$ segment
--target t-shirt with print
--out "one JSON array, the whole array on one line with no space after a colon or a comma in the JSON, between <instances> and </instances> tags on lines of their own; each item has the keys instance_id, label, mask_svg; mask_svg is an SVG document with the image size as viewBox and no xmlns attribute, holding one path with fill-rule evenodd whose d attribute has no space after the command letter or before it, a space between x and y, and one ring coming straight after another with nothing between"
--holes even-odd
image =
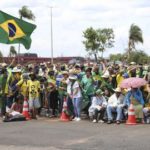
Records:
<instances>
[{"instance_id":1,"label":"t-shirt with print","mask_svg":"<svg viewBox=\"0 0 150 150\"><path fill-rule=\"evenodd\" d=\"M36 80L35 81L29 80L28 80L27 84L29 93L29 97L34 98L38 98L39 96L39 92L38 91L40 88L40 82Z\"/></svg>"}]
</instances>

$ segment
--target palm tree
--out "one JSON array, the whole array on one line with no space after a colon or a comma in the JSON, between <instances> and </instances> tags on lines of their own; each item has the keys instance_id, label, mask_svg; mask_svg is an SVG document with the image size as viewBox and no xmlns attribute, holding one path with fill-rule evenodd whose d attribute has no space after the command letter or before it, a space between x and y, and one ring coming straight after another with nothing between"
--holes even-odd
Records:
<instances>
[{"instance_id":1,"label":"palm tree","mask_svg":"<svg viewBox=\"0 0 150 150\"><path fill-rule=\"evenodd\" d=\"M10 48L9 55L10 57L14 57L18 54L17 53L14 46L12 46Z\"/></svg>"},{"instance_id":2,"label":"palm tree","mask_svg":"<svg viewBox=\"0 0 150 150\"><path fill-rule=\"evenodd\" d=\"M22 19L23 17L28 19L31 20L35 20L35 17L31 10L29 10L27 6L23 6L19 11L20 18Z\"/></svg>"},{"instance_id":3,"label":"palm tree","mask_svg":"<svg viewBox=\"0 0 150 150\"><path fill-rule=\"evenodd\" d=\"M128 59L129 57L131 52L136 49L135 46L135 44L142 43L143 43L142 29L141 31L140 27L136 26L138 25L132 24L129 31L129 36L128 49L128 53L127 51L128 55Z\"/></svg>"},{"instance_id":4,"label":"palm tree","mask_svg":"<svg viewBox=\"0 0 150 150\"><path fill-rule=\"evenodd\" d=\"M35 17L32 11L30 9L29 10L27 6L23 6L19 11L20 19L26 18L30 20L35 20ZM20 45L19 43L18 52L18 62L19 64L19 59L20 49Z\"/></svg>"}]
</instances>

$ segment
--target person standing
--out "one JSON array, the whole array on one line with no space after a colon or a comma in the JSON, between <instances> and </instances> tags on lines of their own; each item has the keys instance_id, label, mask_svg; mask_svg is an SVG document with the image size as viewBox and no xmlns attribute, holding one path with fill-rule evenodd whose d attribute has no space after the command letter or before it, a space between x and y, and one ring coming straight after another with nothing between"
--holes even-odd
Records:
<instances>
[{"instance_id":1,"label":"person standing","mask_svg":"<svg viewBox=\"0 0 150 150\"><path fill-rule=\"evenodd\" d=\"M76 121L80 121L81 119L81 112L82 100L82 96L80 86L78 81L77 80L77 76L73 75L71 76L69 76L69 80L71 81L70 87L71 91L70 96L72 99L74 110L75 117L74 120Z\"/></svg>"},{"instance_id":2,"label":"person standing","mask_svg":"<svg viewBox=\"0 0 150 150\"><path fill-rule=\"evenodd\" d=\"M37 119L36 117L38 108L40 108L39 96L40 88L40 82L36 79L36 75L33 73L31 73L30 76L31 80L28 80L27 84L28 90L27 90L29 97L29 109L31 113L32 117L32 119Z\"/></svg>"}]
</instances>

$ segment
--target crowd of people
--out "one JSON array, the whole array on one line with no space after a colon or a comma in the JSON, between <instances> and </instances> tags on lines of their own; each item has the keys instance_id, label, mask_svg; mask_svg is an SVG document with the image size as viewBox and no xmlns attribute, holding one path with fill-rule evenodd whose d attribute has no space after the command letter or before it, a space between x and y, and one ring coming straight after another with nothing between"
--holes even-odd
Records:
<instances>
[{"instance_id":1,"label":"crowd of people","mask_svg":"<svg viewBox=\"0 0 150 150\"><path fill-rule=\"evenodd\" d=\"M119 63L121 64L110 63L107 61L100 61L99 63L87 62L88 63L60 64L61 63L52 64L49 62L38 64L18 65L2 63L0 65L0 111L1 117L5 118L9 114L14 115L18 113L22 113L23 106L23 102L25 99L28 101L30 116L31 114L32 119L37 119L41 115L43 110L46 110L46 116L51 118L60 116L63 110L63 103L65 98L67 101L67 109L66 113L70 116L70 120L76 121L80 121L82 118L82 114L86 114L92 121L94 123L101 122L107 122L108 124L115 123L119 124L126 120L128 116L127 111L131 103L133 104L135 110L135 114L137 122L146 123L150 123L150 68L148 65L136 64L134 61L127 65L128 64ZM132 77L144 78L148 83L141 87L132 87L124 89L120 87L121 82L127 78Z\"/></svg>"}]
</instances>

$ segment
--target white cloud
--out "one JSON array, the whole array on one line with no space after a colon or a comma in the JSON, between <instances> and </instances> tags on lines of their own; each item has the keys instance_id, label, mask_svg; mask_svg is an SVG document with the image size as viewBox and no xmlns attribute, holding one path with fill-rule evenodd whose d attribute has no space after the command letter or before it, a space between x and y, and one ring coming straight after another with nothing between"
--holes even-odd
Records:
<instances>
[{"instance_id":1,"label":"white cloud","mask_svg":"<svg viewBox=\"0 0 150 150\"><path fill-rule=\"evenodd\" d=\"M129 28L132 23L139 25L143 30L144 42L143 46L139 45L136 46L144 49L147 53L150 48L149 44L150 36L149 24L150 24L149 16L150 12L150 0L60 0L25 0L0 0L0 9L15 16L19 16L17 11L24 5L29 6L32 10L36 17L36 21L34 23L38 26L32 36L32 44L30 52L37 52L39 56L50 57L50 9L46 6L54 6L53 11L53 22L54 44L54 56L67 56L80 55L85 56L86 54L84 47L82 43L83 39L82 34L83 30L91 26L95 28L102 28L109 27L114 29L115 37L115 47L105 52L105 56L111 53L118 51L122 51L127 47L128 35ZM8 54L9 49L9 45L0 44L0 49L2 49L4 54ZM23 52L27 52L22 45L21 50Z\"/></svg>"}]
</instances>

